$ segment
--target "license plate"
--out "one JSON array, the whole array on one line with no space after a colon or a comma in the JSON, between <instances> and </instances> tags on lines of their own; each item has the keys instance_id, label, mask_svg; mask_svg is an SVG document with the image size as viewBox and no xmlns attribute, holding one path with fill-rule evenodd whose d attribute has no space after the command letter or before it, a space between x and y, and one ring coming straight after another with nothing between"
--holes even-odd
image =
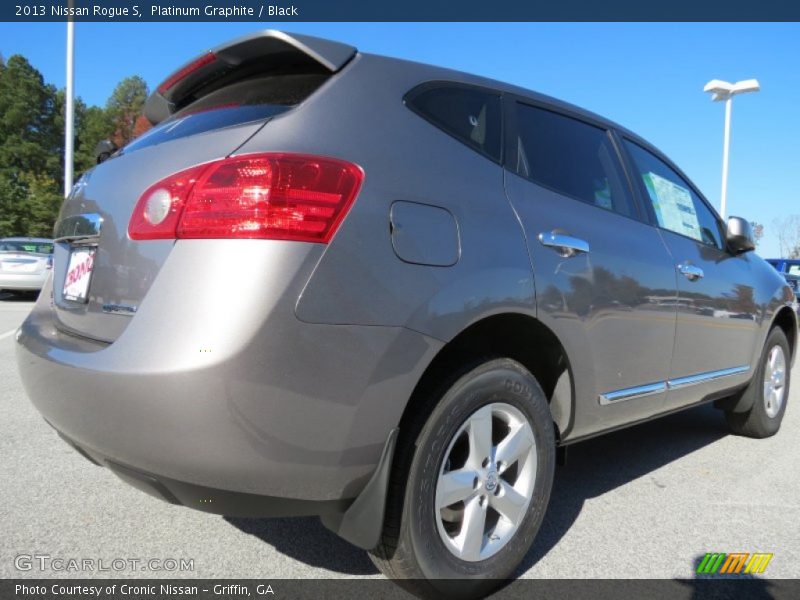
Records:
<instances>
[{"instance_id":1,"label":"license plate","mask_svg":"<svg viewBox=\"0 0 800 600\"><path fill-rule=\"evenodd\" d=\"M67 300L84 303L88 301L88 291L94 264L94 259L96 252L96 248L80 248L72 250L68 264L66 276L63 287L63 297Z\"/></svg>"}]
</instances>

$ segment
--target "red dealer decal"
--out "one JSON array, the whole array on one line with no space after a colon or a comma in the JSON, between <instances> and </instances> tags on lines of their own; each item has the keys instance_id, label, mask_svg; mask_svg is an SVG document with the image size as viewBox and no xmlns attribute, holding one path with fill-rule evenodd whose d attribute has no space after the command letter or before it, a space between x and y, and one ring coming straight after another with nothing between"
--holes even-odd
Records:
<instances>
[{"instance_id":1,"label":"red dealer decal","mask_svg":"<svg viewBox=\"0 0 800 600\"><path fill-rule=\"evenodd\" d=\"M93 265L93 256L89 253L84 261L80 263L67 273L65 284L67 287L78 281L86 275L91 272Z\"/></svg>"}]
</instances>

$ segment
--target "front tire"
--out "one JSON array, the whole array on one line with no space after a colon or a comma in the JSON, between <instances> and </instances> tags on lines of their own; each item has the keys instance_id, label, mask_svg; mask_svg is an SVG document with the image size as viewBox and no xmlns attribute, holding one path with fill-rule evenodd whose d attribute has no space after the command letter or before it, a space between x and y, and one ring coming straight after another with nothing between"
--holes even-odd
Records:
<instances>
[{"instance_id":1,"label":"front tire","mask_svg":"<svg viewBox=\"0 0 800 600\"><path fill-rule=\"evenodd\" d=\"M538 532L551 492L555 461L555 440L553 423L547 400L535 378L518 362L503 358L486 362L451 380L444 392L428 394L401 431L391 479L384 530L380 544L370 555L380 570L414 593L427 597L451 595L482 597L503 584L523 559Z\"/></svg>"},{"instance_id":2,"label":"front tire","mask_svg":"<svg viewBox=\"0 0 800 600\"><path fill-rule=\"evenodd\" d=\"M752 380L743 393L743 399L752 398L751 407L745 412L736 412L726 409L725 416L730 428L735 434L756 438L767 438L778 432L786 409L790 380L790 348L785 334L778 326L770 331L757 369Z\"/></svg>"}]
</instances>

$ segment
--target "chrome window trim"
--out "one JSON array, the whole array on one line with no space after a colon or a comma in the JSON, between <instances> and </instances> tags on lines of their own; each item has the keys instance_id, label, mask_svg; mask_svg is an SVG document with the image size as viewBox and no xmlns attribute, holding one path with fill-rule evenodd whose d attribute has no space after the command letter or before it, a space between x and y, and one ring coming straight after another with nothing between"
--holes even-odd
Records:
<instances>
[{"instance_id":1,"label":"chrome window trim","mask_svg":"<svg viewBox=\"0 0 800 600\"><path fill-rule=\"evenodd\" d=\"M623 401L652 395L665 392L672 389L677 389L726 377L745 373L750 371L749 364L735 367L701 373L689 376L622 389L604 393L598 396L599 405L607 405Z\"/></svg>"}]
</instances>

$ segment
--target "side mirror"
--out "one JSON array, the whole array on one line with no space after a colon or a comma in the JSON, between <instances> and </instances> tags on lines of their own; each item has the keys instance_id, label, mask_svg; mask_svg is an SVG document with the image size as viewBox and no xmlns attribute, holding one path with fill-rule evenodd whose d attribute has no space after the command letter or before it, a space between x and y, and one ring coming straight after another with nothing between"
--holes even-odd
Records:
<instances>
[{"instance_id":1,"label":"side mirror","mask_svg":"<svg viewBox=\"0 0 800 600\"><path fill-rule=\"evenodd\" d=\"M95 148L95 156L97 164L99 164L108 159L112 154L118 150L118 148L114 142L108 139L99 141Z\"/></svg>"},{"instance_id":2,"label":"side mirror","mask_svg":"<svg viewBox=\"0 0 800 600\"><path fill-rule=\"evenodd\" d=\"M754 250L756 246L754 236L749 222L743 218L731 216L728 220L727 224L726 241L728 248L737 255L746 252Z\"/></svg>"}]
</instances>

